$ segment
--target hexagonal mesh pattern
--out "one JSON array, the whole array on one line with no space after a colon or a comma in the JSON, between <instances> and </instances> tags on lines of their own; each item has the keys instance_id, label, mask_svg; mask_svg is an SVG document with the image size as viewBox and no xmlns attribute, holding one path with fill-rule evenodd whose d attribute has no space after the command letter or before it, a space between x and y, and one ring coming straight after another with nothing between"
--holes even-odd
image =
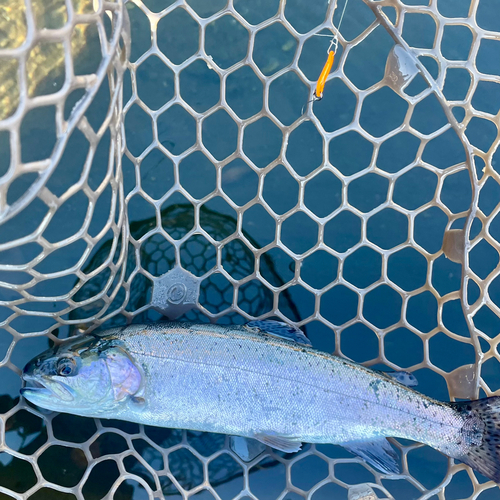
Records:
<instances>
[{"instance_id":1,"label":"hexagonal mesh pattern","mask_svg":"<svg viewBox=\"0 0 500 500\"><path fill-rule=\"evenodd\" d=\"M182 318L236 323L251 318L277 317L303 327L316 346L363 363L415 371L423 392L438 398L477 398L499 390L500 245L499 202L500 17L493 0L349 0L339 36L339 49L321 102L307 103L326 58L328 40L314 35L336 33L343 2L216 0L134 0L125 6L121 1L59 0L26 2L10 0L0 8L0 88L0 376L6 388L0 399L0 496L7 498L206 498L420 499L496 498L497 488L464 466L418 444L394 442L402 457L403 475L389 479L336 446L306 446L299 454L285 455L268 449L246 464L231 449L225 436L147 427L38 412L19 399L20 369L29 358L76 329L158 319L153 287L171 269L182 268L196 278L200 291L197 305Z\"/></svg>"}]
</instances>

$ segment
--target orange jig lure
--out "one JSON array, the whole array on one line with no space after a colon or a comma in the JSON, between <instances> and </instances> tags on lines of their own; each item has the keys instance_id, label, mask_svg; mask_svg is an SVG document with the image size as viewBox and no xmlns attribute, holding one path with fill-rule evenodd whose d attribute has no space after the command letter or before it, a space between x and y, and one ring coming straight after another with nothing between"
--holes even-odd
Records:
<instances>
[{"instance_id":1,"label":"orange jig lure","mask_svg":"<svg viewBox=\"0 0 500 500\"><path fill-rule=\"evenodd\" d=\"M314 100L318 101L323 98L323 93L326 82L329 74L333 65L334 61L335 52L333 50L329 50L327 60L319 77L317 81L316 88L314 92Z\"/></svg>"},{"instance_id":2,"label":"orange jig lure","mask_svg":"<svg viewBox=\"0 0 500 500\"><path fill-rule=\"evenodd\" d=\"M331 40L330 44L327 51L328 56L325 64L323 68L317 81L315 90L313 93L313 98L304 105L301 113L303 114L305 106L311 102L318 101L323 98L323 93L326 83L328 77L332 68L334 61L335 54L337 50L338 44L338 40L336 34ZM317 35L320 36L326 36L324 35Z\"/></svg>"}]
</instances>

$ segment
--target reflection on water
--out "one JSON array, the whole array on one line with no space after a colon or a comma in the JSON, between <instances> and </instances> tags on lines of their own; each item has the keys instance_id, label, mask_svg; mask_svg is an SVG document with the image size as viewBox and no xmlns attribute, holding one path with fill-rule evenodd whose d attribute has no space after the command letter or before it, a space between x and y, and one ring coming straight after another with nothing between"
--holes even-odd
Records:
<instances>
[{"instance_id":1,"label":"reflection on water","mask_svg":"<svg viewBox=\"0 0 500 500\"><path fill-rule=\"evenodd\" d=\"M26 87L29 97L51 94L61 89L65 78L65 55L62 37L60 40L40 41L28 52L25 70ZM8 0L0 4L0 49L12 49L21 48L27 39L29 26L25 4L24 0ZM7 118L15 113L20 99L19 62L17 58L3 58L0 67L0 120ZM50 30L63 28L68 20L67 6L64 0L32 0L31 5L35 25L37 30ZM70 44L73 57L78 56L84 48L87 49L89 40L97 35L97 30L94 24L81 23L76 25L72 30ZM93 0L73 0L72 4L75 14L94 13ZM76 66L73 70L75 74L79 74L79 70ZM93 41L89 42L94 45Z\"/></svg>"}]
</instances>

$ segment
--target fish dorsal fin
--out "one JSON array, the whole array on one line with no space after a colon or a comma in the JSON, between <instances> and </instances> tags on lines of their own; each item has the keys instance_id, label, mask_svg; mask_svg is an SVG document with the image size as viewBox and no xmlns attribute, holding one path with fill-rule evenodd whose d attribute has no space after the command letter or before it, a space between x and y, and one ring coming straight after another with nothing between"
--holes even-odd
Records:
<instances>
[{"instance_id":1,"label":"fish dorsal fin","mask_svg":"<svg viewBox=\"0 0 500 500\"><path fill-rule=\"evenodd\" d=\"M285 436L280 436L274 433L258 433L253 436L254 440L255 439L266 445L278 450L288 453L298 452L301 448L302 444L300 441L293 437Z\"/></svg>"},{"instance_id":2,"label":"fish dorsal fin","mask_svg":"<svg viewBox=\"0 0 500 500\"><path fill-rule=\"evenodd\" d=\"M297 328L286 323L272 320L256 320L248 323L244 326L254 329L256 328L262 332L296 342L308 346L312 346L311 342L300 329Z\"/></svg>"},{"instance_id":3,"label":"fish dorsal fin","mask_svg":"<svg viewBox=\"0 0 500 500\"><path fill-rule=\"evenodd\" d=\"M342 444L342 446L350 452L364 459L367 463L383 473L390 474L388 473L397 474L400 472L398 461L398 456L387 440L388 439L381 437L383 438L377 438L367 441L360 441Z\"/></svg>"},{"instance_id":4,"label":"fish dorsal fin","mask_svg":"<svg viewBox=\"0 0 500 500\"><path fill-rule=\"evenodd\" d=\"M378 373L382 374L385 377L396 381L410 388L418 386L418 381L415 376L411 373L407 371L379 371Z\"/></svg>"}]
</instances>

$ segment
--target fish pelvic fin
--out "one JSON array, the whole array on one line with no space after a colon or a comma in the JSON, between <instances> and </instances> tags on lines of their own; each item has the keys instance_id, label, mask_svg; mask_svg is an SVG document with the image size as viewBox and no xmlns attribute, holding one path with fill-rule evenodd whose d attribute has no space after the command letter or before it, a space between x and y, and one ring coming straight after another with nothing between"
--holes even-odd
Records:
<instances>
[{"instance_id":1,"label":"fish pelvic fin","mask_svg":"<svg viewBox=\"0 0 500 500\"><path fill-rule=\"evenodd\" d=\"M466 418L462 431L462 437L465 445L469 445L463 455L454 457L495 482L500 484L500 395L473 401L463 401L449 404Z\"/></svg>"},{"instance_id":2,"label":"fish pelvic fin","mask_svg":"<svg viewBox=\"0 0 500 500\"><path fill-rule=\"evenodd\" d=\"M302 443L293 437L287 436L282 436L277 434L273 432L267 432L265 433L258 433L253 436L253 438L262 443L273 448L286 453L292 453L300 451Z\"/></svg>"},{"instance_id":3,"label":"fish pelvic fin","mask_svg":"<svg viewBox=\"0 0 500 500\"><path fill-rule=\"evenodd\" d=\"M258 456L265 451L266 445L254 439L238 436L230 436L230 446L231 450L237 454L241 460L245 462L249 462L253 460Z\"/></svg>"},{"instance_id":4,"label":"fish pelvic fin","mask_svg":"<svg viewBox=\"0 0 500 500\"><path fill-rule=\"evenodd\" d=\"M363 459L370 465L385 474L399 474L400 470L398 465L399 459L395 451L385 437L381 437L365 441L359 441L340 444L347 450Z\"/></svg>"}]
</instances>

